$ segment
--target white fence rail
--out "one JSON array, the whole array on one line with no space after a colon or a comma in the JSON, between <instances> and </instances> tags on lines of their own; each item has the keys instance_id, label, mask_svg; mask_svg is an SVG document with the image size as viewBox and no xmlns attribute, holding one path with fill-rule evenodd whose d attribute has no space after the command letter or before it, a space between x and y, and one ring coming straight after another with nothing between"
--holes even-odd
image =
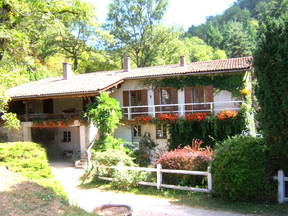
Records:
<instances>
[{"instance_id":1,"label":"white fence rail","mask_svg":"<svg viewBox=\"0 0 288 216\"><path fill-rule=\"evenodd\" d=\"M243 101L222 101L220 102L212 102L196 103L174 104L151 105L131 106L126 106L121 108L124 110L124 116L128 117L129 120L133 118L133 115L149 115L153 117L154 117L158 114L172 113L176 114L180 116L184 116L186 113L203 112L217 112L225 110L240 110L242 105Z\"/></svg>"},{"instance_id":2,"label":"white fence rail","mask_svg":"<svg viewBox=\"0 0 288 216\"><path fill-rule=\"evenodd\" d=\"M278 175L273 177L273 179L278 181L278 203L281 203L279 204L286 202L288 202L288 197L285 197L286 192L285 187L285 182L288 182L288 177L285 177L283 170L279 170L278 173Z\"/></svg>"},{"instance_id":3,"label":"white fence rail","mask_svg":"<svg viewBox=\"0 0 288 216\"><path fill-rule=\"evenodd\" d=\"M149 186L153 186L157 188L157 189L164 188L168 188L172 189L190 191L199 192L210 193L212 190L212 176L210 170L210 166L207 171L208 172L200 171L179 170L166 169L162 169L162 165L161 164L157 164L157 168L132 167L122 166L120 163L118 166L114 166L106 167L107 168L119 170L130 170L137 171L152 172L156 172L157 179L156 183L152 182L147 182L141 181L137 183L140 185ZM163 173L178 174L192 175L203 176L207 176L208 184L207 183L207 188L201 188L189 187L173 185L164 184L162 183L162 179ZM98 178L107 181L113 181L113 178L108 177L104 177L98 176ZM104 167L106 166L101 166Z\"/></svg>"}]
</instances>

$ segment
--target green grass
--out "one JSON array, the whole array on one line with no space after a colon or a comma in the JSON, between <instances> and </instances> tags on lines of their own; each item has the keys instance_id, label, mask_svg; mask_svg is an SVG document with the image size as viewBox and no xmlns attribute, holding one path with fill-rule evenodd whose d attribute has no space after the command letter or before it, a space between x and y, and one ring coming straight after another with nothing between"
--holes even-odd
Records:
<instances>
[{"instance_id":1,"label":"green grass","mask_svg":"<svg viewBox=\"0 0 288 216\"><path fill-rule=\"evenodd\" d=\"M214 210L231 211L246 214L255 214L265 216L288 216L288 203L283 204L281 205L269 203L249 202L230 202L212 197L207 194L193 192L189 192L169 189L163 189L157 190L156 188L152 187L139 186L139 187L132 189L128 191L120 191L116 189L109 183L99 180L99 181L86 184L82 185L83 188L97 188L104 191L111 191L125 193L130 193L138 195L142 195L153 196L159 198L164 198L169 199L171 203L193 207L206 209L210 210Z\"/></svg>"},{"instance_id":2,"label":"green grass","mask_svg":"<svg viewBox=\"0 0 288 216\"><path fill-rule=\"evenodd\" d=\"M32 194L37 198L34 199L41 201L46 202L47 205L55 200L61 202L61 207L64 213L63 216L83 216L96 215L94 214L90 214L78 208L68 205L67 196L59 182L54 180L51 168L49 165L46 150L39 144L31 142L15 142L11 143L0 143L0 166L6 167L9 170L20 174L26 178L33 183L37 188L39 185L39 190ZM18 195L17 191L15 191L15 195ZM11 197L8 193L6 197ZM30 200L24 199L22 201L28 201ZM24 204L19 206L25 206Z\"/></svg>"}]
</instances>

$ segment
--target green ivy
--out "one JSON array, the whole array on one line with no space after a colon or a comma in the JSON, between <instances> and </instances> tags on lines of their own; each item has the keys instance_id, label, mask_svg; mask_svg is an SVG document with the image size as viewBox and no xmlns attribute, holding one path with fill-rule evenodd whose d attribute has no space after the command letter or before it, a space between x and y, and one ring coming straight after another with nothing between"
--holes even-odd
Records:
<instances>
[{"instance_id":1,"label":"green ivy","mask_svg":"<svg viewBox=\"0 0 288 216\"><path fill-rule=\"evenodd\" d=\"M233 136L237 134L241 134L245 127L245 121L244 116L242 112L240 112L237 118L233 119L222 120L218 120L216 117L212 116L202 121L185 121L183 118L169 125L169 132L170 136L169 143L169 150L184 146L191 145L193 139L199 139L203 140L205 145L211 146L213 147L216 142L221 141L229 137Z\"/></svg>"},{"instance_id":2,"label":"green ivy","mask_svg":"<svg viewBox=\"0 0 288 216\"><path fill-rule=\"evenodd\" d=\"M196 76L174 77L169 77L161 79L146 79L143 81L144 85L152 86L156 88L161 88L170 87L178 89L181 89L185 87L191 87L199 85L213 85L213 87L219 90L226 90L231 92L233 96L238 97L240 96L240 90L244 88L245 86L246 78L245 80L246 74L247 73L241 73L243 74L224 75L226 74L212 76L214 75L206 76Z\"/></svg>"}]
</instances>

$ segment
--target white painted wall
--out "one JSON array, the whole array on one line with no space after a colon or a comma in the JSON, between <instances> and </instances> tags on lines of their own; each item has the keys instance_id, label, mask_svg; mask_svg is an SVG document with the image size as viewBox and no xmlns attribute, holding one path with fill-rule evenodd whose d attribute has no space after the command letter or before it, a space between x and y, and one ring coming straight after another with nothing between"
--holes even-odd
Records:
<instances>
[{"instance_id":1,"label":"white painted wall","mask_svg":"<svg viewBox=\"0 0 288 216\"><path fill-rule=\"evenodd\" d=\"M60 152L67 151L79 152L80 154L80 132L79 127L69 127L67 128L58 128L57 133L57 144L60 151ZM64 131L70 131L71 133L71 142L63 142L64 135Z\"/></svg>"},{"instance_id":2,"label":"white painted wall","mask_svg":"<svg viewBox=\"0 0 288 216\"><path fill-rule=\"evenodd\" d=\"M131 127L129 126L122 125L124 126L120 126L116 129L114 134L115 138L121 138L125 140L125 141L132 142L132 136Z\"/></svg>"},{"instance_id":3,"label":"white painted wall","mask_svg":"<svg viewBox=\"0 0 288 216\"><path fill-rule=\"evenodd\" d=\"M88 148L90 144L93 140L96 137L94 136L99 137L98 128L96 127L91 123L85 126L85 141L86 149Z\"/></svg>"},{"instance_id":4,"label":"white painted wall","mask_svg":"<svg viewBox=\"0 0 288 216\"><path fill-rule=\"evenodd\" d=\"M214 93L214 102L216 102L214 105L214 109L216 114L222 110L228 110L232 108L238 108L240 107L239 104L235 103L217 103L218 102L239 101L235 97L234 99L231 92L225 90L221 90L221 91Z\"/></svg>"},{"instance_id":5,"label":"white painted wall","mask_svg":"<svg viewBox=\"0 0 288 216\"><path fill-rule=\"evenodd\" d=\"M121 88L115 90L114 92L110 93L110 97L112 97L116 99L120 102L121 108L123 105L123 91L136 90L150 89L148 87L143 85L141 81L137 80L128 80L121 84ZM148 96L148 100L149 102L149 98Z\"/></svg>"}]
</instances>

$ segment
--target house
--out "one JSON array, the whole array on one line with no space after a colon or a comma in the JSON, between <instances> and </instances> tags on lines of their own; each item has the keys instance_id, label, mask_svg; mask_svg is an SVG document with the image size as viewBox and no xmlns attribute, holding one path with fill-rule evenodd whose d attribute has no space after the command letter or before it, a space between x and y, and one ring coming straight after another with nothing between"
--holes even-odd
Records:
<instances>
[{"instance_id":1,"label":"house","mask_svg":"<svg viewBox=\"0 0 288 216\"><path fill-rule=\"evenodd\" d=\"M186 63L185 57L180 57L180 64L137 68L130 68L130 58L124 58L124 69L120 70L98 72L74 75L68 63L63 63L63 77L49 78L23 84L8 90L8 94L11 98L10 110L18 114L22 128L18 131L8 131L2 128L0 134L9 141L19 140L40 142L46 145L48 149L55 154L74 154L83 155L91 142L97 133L97 128L81 119L81 115L91 100L100 93L105 91L118 100L123 108L126 124L119 126L114 135L130 142L137 142L144 133L148 132L153 140L164 150L169 136L166 125L150 123L144 124L132 120L140 116L147 116L156 117L162 114L172 113L178 116L184 116L188 113L199 112L209 112L216 113L222 110L239 110L242 102L240 98L233 98L231 92L224 90L216 90L212 85L200 86L184 86L180 88L153 86L151 82L158 83L164 79L178 80L194 77L218 77L235 76L241 74L249 74L252 70L251 57L247 57L199 62Z\"/></svg>"}]
</instances>

